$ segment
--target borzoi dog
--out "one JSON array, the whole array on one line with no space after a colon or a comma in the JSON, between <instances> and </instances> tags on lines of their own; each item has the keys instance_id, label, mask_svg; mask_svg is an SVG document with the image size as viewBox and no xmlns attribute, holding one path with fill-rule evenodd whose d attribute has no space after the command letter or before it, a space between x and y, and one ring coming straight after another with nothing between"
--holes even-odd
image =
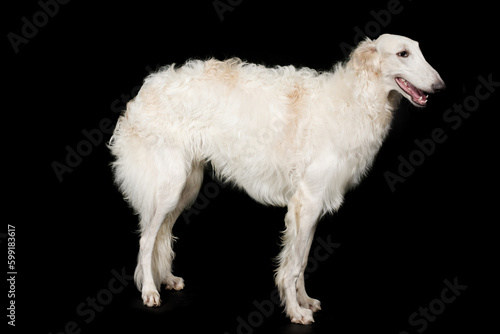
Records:
<instances>
[{"instance_id":1,"label":"borzoi dog","mask_svg":"<svg viewBox=\"0 0 500 334\"><path fill-rule=\"evenodd\" d=\"M210 163L218 177L241 188L257 201L266 205L287 206L281 252L278 257L279 266L275 278L287 316L295 323L309 324L313 322L313 312L320 310L320 302L306 295L304 273L317 222L322 215L338 210L347 190L357 184L367 172L390 127L393 111L397 108L402 95L419 108L428 103L428 95L446 87L439 75L424 59L417 42L402 36L385 34L374 40L366 39L356 47L346 62L335 65L332 71L318 73L312 69L289 66L269 68L232 59L221 61L211 59L206 61L192 60L180 67L168 66L148 76L136 97L127 104L127 109L119 119L109 146L116 159L112 165L116 181L126 199L139 215L141 236L135 280L146 306L160 306L159 287L164 283L167 289L179 290L184 287L183 279L172 274L171 265L174 258L172 228L179 215L194 202L202 184L204 165Z\"/></svg>"}]
</instances>

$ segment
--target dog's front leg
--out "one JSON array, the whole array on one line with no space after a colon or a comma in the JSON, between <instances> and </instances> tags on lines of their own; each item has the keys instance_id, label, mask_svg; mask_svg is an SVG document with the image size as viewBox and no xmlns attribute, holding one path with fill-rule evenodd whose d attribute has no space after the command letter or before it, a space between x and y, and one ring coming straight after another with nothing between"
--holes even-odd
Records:
<instances>
[{"instance_id":1,"label":"dog's front leg","mask_svg":"<svg viewBox=\"0 0 500 334\"><path fill-rule=\"evenodd\" d=\"M298 191L292 198L288 206L288 211L285 217L286 229L282 238L283 248L278 258L279 262L279 266L276 276L276 283L279 289L282 302L285 306L286 313L294 323L309 324L314 322L312 309L308 307L302 307L299 302L298 292L301 293L303 288L299 279L303 268L304 259L308 257L309 249L311 245L317 221L321 208L317 205L318 201L314 200L302 191Z\"/></svg>"},{"instance_id":2,"label":"dog's front leg","mask_svg":"<svg viewBox=\"0 0 500 334\"><path fill-rule=\"evenodd\" d=\"M307 266L312 240L311 240L306 249L305 255L303 259L302 266L299 277L297 283L297 299L301 307L310 309L314 312L321 310L321 303L319 300L309 297L305 289L305 270Z\"/></svg>"}]
</instances>

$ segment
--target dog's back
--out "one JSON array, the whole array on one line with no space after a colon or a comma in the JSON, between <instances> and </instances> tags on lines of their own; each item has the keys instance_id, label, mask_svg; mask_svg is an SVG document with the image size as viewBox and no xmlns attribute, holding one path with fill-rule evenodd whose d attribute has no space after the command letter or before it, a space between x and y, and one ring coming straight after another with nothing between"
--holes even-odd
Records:
<instances>
[{"instance_id":1,"label":"dog's back","mask_svg":"<svg viewBox=\"0 0 500 334\"><path fill-rule=\"evenodd\" d=\"M135 99L130 102L124 115L120 118L113 140L114 152L128 154L127 150L118 151L119 144L135 146L141 145L147 150L165 148L164 154L168 154L168 147L174 146L181 151L187 164L210 162L219 176L245 189L253 198L262 203L285 206L295 189L296 181L307 160L308 145L311 117L308 104L312 103L312 92L321 86L321 79L315 71L307 69L297 70L291 66L270 69L259 65L243 63L235 58L223 62L215 60L201 61L191 61L179 68L169 66L149 76Z\"/></svg>"}]
</instances>

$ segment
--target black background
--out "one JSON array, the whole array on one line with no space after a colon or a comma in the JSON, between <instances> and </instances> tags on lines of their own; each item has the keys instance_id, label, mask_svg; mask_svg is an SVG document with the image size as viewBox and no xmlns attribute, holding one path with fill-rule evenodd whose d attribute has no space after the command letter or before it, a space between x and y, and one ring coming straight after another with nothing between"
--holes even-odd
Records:
<instances>
[{"instance_id":1,"label":"black background","mask_svg":"<svg viewBox=\"0 0 500 334\"><path fill-rule=\"evenodd\" d=\"M1 245L6 263L6 224L16 225L16 330L35 327L39 333L58 333L73 326L82 333L120 332L153 332L178 333L204 330L213 333L365 333L369 332L452 333L465 329L483 333L497 317L495 290L497 282L498 250L494 227L497 223L497 118L500 86L454 130L443 119L446 110L474 95L480 76L499 82L497 25L494 4L452 2L438 7L436 1L400 1L401 11L380 25L371 13L387 8L388 1L337 3L315 1L299 2L232 1L234 10L224 12L222 22L211 0L194 2L97 2L73 1L61 6L15 54L7 33L21 34L24 16L30 21L41 8L37 1L25 1L4 11L4 51L7 76L4 80L3 163L6 186ZM263 207L232 187L218 187L219 192L198 215L191 215L188 223L180 218L174 229L177 240L174 273L186 279L186 289L180 292L160 292L164 304L156 310L143 307L139 293L131 281L94 314L78 312L78 306L99 295L105 298L114 271L133 274L138 249L137 220L114 186L109 166L111 158L105 143L111 136L107 134L60 183L52 167L54 161L65 163L67 145L74 149L86 138L82 131L96 129L103 118L116 123L117 111L141 84L144 77L158 66L183 62L190 58L225 58L233 56L270 66L291 64L326 70L345 56L339 45L343 42L354 45L356 27L367 34L394 33L418 40L425 57L446 82L448 90L430 97L427 109L416 109L405 100L395 114L394 125L369 174L359 187L347 194L344 205L336 215L323 217L316 235L341 245L309 275L306 284L309 294L323 302L313 326L292 325L276 305L273 315L253 318L255 326L240 327L240 318L248 322L257 309L253 302L267 300L274 288L272 258L279 252L278 241L286 209ZM442 128L448 138L392 192L383 175L387 170L397 174L400 155L406 159L417 147L413 141L427 139L435 128ZM441 296L445 278L452 282L456 278L467 289L426 327L409 325L409 316ZM212 181L207 173L205 185Z\"/></svg>"}]
</instances>

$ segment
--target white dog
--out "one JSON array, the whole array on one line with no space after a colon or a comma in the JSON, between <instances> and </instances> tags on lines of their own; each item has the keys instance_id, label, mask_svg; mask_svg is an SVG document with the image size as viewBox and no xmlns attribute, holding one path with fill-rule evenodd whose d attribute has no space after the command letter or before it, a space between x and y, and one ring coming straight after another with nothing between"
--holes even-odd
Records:
<instances>
[{"instance_id":1,"label":"white dog","mask_svg":"<svg viewBox=\"0 0 500 334\"><path fill-rule=\"evenodd\" d=\"M307 68L297 69L292 66L269 68L232 59L221 61L212 59L205 61L193 60L180 67L168 66L147 77L138 95L128 103L126 112L119 119L109 146L116 160L113 164L116 181L125 197L140 217L141 239L135 281L141 291L144 305L160 306L159 289L162 283L169 289L183 289L184 280L171 274L171 264L174 257L172 228L179 215L195 201L202 182L204 165L210 162L219 177L240 187L259 203L289 207L285 219L286 228L282 238L283 249L278 257L279 265L275 278L287 314L294 323L308 324L313 322L313 312L320 310L320 302L307 296L304 284L304 272L318 219L326 213L336 211L342 203L344 193L359 182L367 172L389 129L393 112L403 96L416 106L425 106L428 100L427 94L446 87L439 75L424 59L417 42L401 36L383 35L376 40L367 39L359 44L346 62L337 64L332 71L319 73Z\"/></svg>"}]
</instances>

